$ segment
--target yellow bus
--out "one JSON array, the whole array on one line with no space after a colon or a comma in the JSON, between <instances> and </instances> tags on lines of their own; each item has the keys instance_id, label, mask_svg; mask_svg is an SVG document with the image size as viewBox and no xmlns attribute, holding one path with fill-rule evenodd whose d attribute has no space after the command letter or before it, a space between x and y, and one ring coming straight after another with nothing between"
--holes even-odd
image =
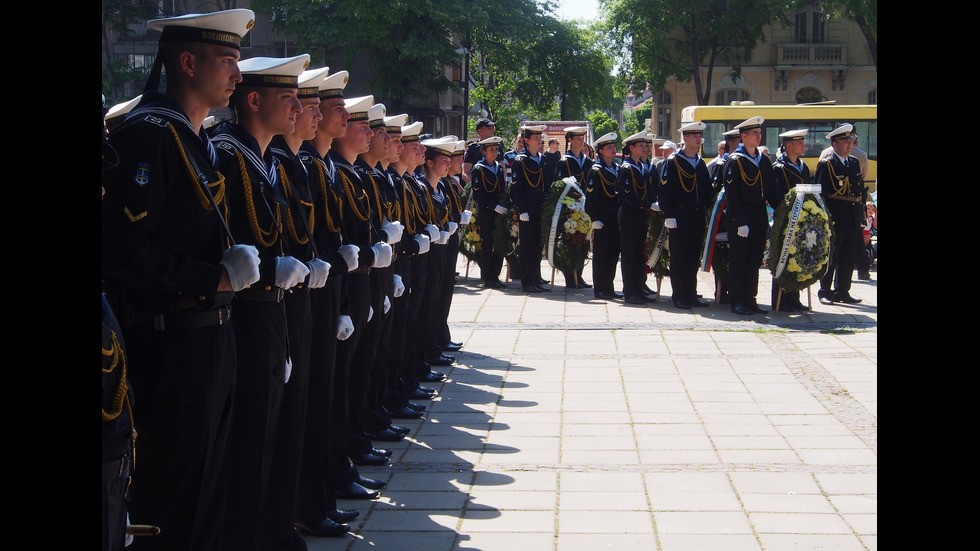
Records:
<instances>
[{"instance_id":1,"label":"yellow bus","mask_svg":"<svg viewBox=\"0 0 980 551\"><path fill-rule=\"evenodd\" d=\"M778 134L789 130L808 129L806 150L803 158L813 174L820 154L825 148L830 147L830 141L824 136L842 123L852 123L859 138L859 147L868 153L869 165L866 181L870 191L876 191L877 171L877 105L838 105L832 102L823 102L815 104L787 105L756 105L751 102L735 102L731 105L717 106L686 106L682 112L682 124L693 122L704 122L707 127L704 133L703 155L706 162L717 155L717 143L723 139L722 134L750 117L761 116L765 119L762 144L767 146L771 153L775 154L779 144Z\"/></svg>"}]
</instances>

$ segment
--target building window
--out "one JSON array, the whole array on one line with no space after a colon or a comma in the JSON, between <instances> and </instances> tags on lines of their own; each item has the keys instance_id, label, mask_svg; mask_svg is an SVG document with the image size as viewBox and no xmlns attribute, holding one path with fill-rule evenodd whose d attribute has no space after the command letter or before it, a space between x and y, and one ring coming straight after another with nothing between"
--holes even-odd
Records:
<instances>
[{"instance_id":1,"label":"building window","mask_svg":"<svg viewBox=\"0 0 980 551\"><path fill-rule=\"evenodd\" d=\"M812 87L806 87L799 90L796 94L796 104L812 103L826 100L826 99L819 89Z\"/></svg>"},{"instance_id":2,"label":"building window","mask_svg":"<svg viewBox=\"0 0 980 551\"><path fill-rule=\"evenodd\" d=\"M727 89L719 90L715 95L715 101L716 105L729 105L733 102L738 101L747 101L751 98L747 91L733 88L734 89Z\"/></svg>"},{"instance_id":3,"label":"building window","mask_svg":"<svg viewBox=\"0 0 980 551\"><path fill-rule=\"evenodd\" d=\"M805 9L794 14L794 42L799 43L823 43L827 42L827 16L819 11L819 7L811 0L808 4Z\"/></svg>"},{"instance_id":4,"label":"building window","mask_svg":"<svg viewBox=\"0 0 980 551\"><path fill-rule=\"evenodd\" d=\"M877 90L873 90L868 93L868 104L875 105L877 104Z\"/></svg>"},{"instance_id":5,"label":"building window","mask_svg":"<svg viewBox=\"0 0 980 551\"><path fill-rule=\"evenodd\" d=\"M662 91L656 98L657 110L657 127L656 134L659 136L670 136L672 132L671 113L672 99L670 93L666 91Z\"/></svg>"}]
</instances>

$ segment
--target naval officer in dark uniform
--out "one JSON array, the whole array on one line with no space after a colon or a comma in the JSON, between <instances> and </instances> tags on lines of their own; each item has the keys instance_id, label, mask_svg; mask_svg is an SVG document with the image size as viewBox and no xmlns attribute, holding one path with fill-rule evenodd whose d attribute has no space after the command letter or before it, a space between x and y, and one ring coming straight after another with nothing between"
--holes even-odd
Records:
<instances>
[{"instance_id":1,"label":"naval officer in dark uniform","mask_svg":"<svg viewBox=\"0 0 980 551\"><path fill-rule=\"evenodd\" d=\"M810 183L810 175L809 168L803 160L802 155L806 147L805 138L808 132L807 128L780 133L779 137L782 143L782 152L773 163L774 176L772 189L767 195L767 201L773 209L777 208L787 193L798 185ZM799 291L789 291L783 290L779 306L779 311L789 312L798 311L805 311L809 309L801 303ZM780 288L774 284L772 290L772 304L775 309Z\"/></svg>"}]
</instances>

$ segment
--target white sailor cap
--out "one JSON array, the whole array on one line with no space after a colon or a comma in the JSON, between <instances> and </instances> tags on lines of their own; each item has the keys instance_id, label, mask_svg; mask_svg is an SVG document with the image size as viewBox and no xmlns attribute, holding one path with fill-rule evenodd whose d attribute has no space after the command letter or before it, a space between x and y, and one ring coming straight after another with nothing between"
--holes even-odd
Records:
<instances>
[{"instance_id":1,"label":"white sailor cap","mask_svg":"<svg viewBox=\"0 0 980 551\"><path fill-rule=\"evenodd\" d=\"M406 123L408 119L408 114L399 114L401 115L389 116L384 117L384 124L388 133L391 134L402 134L402 128Z\"/></svg>"},{"instance_id":2,"label":"white sailor cap","mask_svg":"<svg viewBox=\"0 0 980 551\"><path fill-rule=\"evenodd\" d=\"M764 118L760 116L756 116L750 118L735 126L734 128L739 130L741 132L761 127L764 121Z\"/></svg>"},{"instance_id":3,"label":"white sailor cap","mask_svg":"<svg viewBox=\"0 0 980 551\"><path fill-rule=\"evenodd\" d=\"M726 140L731 141L735 139L740 139L740 131L737 129L733 129L723 133L722 135Z\"/></svg>"},{"instance_id":4,"label":"white sailor cap","mask_svg":"<svg viewBox=\"0 0 980 551\"><path fill-rule=\"evenodd\" d=\"M345 107L350 114L349 122L365 121L369 120L369 111L373 103L373 95L369 95L355 98L345 99Z\"/></svg>"},{"instance_id":5,"label":"white sailor cap","mask_svg":"<svg viewBox=\"0 0 980 551\"><path fill-rule=\"evenodd\" d=\"M656 134L652 133L648 131L643 141L652 144L655 138L656 138Z\"/></svg>"},{"instance_id":6,"label":"white sailor cap","mask_svg":"<svg viewBox=\"0 0 980 551\"><path fill-rule=\"evenodd\" d=\"M154 19L147 22L148 28L163 32L159 42L198 42L229 46L240 49L241 39L253 27L255 15L251 9L232 9L204 14L191 14L175 17Z\"/></svg>"},{"instance_id":7,"label":"white sailor cap","mask_svg":"<svg viewBox=\"0 0 980 551\"><path fill-rule=\"evenodd\" d=\"M242 86L286 88L298 88L298 76L309 66L310 54L301 54L301 55L285 58L255 57L240 61L238 65L242 75Z\"/></svg>"},{"instance_id":8,"label":"white sailor cap","mask_svg":"<svg viewBox=\"0 0 980 551\"><path fill-rule=\"evenodd\" d=\"M597 139L593 143L593 148L597 150L606 145L610 144L614 144L617 138L618 138L618 134L614 132L610 132L603 135Z\"/></svg>"},{"instance_id":9,"label":"white sailor cap","mask_svg":"<svg viewBox=\"0 0 980 551\"><path fill-rule=\"evenodd\" d=\"M672 141L668 140L661 145L659 149L664 150L675 150L679 149L676 143Z\"/></svg>"},{"instance_id":10,"label":"white sailor cap","mask_svg":"<svg viewBox=\"0 0 980 551\"><path fill-rule=\"evenodd\" d=\"M546 129L546 125L527 125L520 128L522 132L529 132L533 134L543 134Z\"/></svg>"},{"instance_id":11,"label":"white sailor cap","mask_svg":"<svg viewBox=\"0 0 980 551\"><path fill-rule=\"evenodd\" d=\"M573 135L585 135L588 131L588 126L574 126L572 127L568 127L565 131L566 135L570 134Z\"/></svg>"},{"instance_id":12,"label":"white sailor cap","mask_svg":"<svg viewBox=\"0 0 980 551\"><path fill-rule=\"evenodd\" d=\"M456 140L455 144L455 148L453 156L460 156L464 154L466 149L466 144L465 140Z\"/></svg>"},{"instance_id":13,"label":"white sailor cap","mask_svg":"<svg viewBox=\"0 0 980 551\"><path fill-rule=\"evenodd\" d=\"M343 97L343 92L349 80L349 74L347 70L342 70L326 77L320 85L319 90L320 100L339 97Z\"/></svg>"},{"instance_id":14,"label":"white sailor cap","mask_svg":"<svg viewBox=\"0 0 980 551\"><path fill-rule=\"evenodd\" d=\"M455 150L455 141L450 141L439 138L435 138L431 139L425 140L420 143L426 148L426 151L432 150L440 154L451 156Z\"/></svg>"},{"instance_id":15,"label":"white sailor cap","mask_svg":"<svg viewBox=\"0 0 980 551\"><path fill-rule=\"evenodd\" d=\"M648 133L645 129L641 131L636 133L623 139L623 146L636 142L641 142L645 140Z\"/></svg>"},{"instance_id":16,"label":"white sailor cap","mask_svg":"<svg viewBox=\"0 0 980 551\"><path fill-rule=\"evenodd\" d=\"M208 129L215 125L216 121L216 119L214 115L208 115L204 120L202 125L204 129Z\"/></svg>"},{"instance_id":17,"label":"white sailor cap","mask_svg":"<svg viewBox=\"0 0 980 551\"><path fill-rule=\"evenodd\" d=\"M843 124L826 135L826 138L834 141L842 139L852 139L853 124L845 123Z\"/></svg>"},{"instance_id":18,"label":"white sailor cap","mask_svg":"<svg viewBox=\"0 0 980 551\"><path fill-rule=\"evenodd\" d=\"M297 98L304 99L315 98L319 97L319 92L320 86L327 75L329 71L329 67L321 67L323 68L312 69L304 71L298 76L298 85Z\"/></svg>"},{"instance_id":19,"label":"white sailor cap","mask_svg":"<svg viewBox=\"0 0 980 551\"><path fill-rule=\"evenodd\" d=\"M504 141L502 137L494 135L478 142L480 146L500 146Z\"/></svg>"},{"instance_id":20,"label":"white sailor cap","mask_svg":"<svg viewBox=\"0 0 980 551\"><path fill-rule=\"evenodd\" d=\"M808 129L800 129L798 130L794 130L783 132L778 135L782 142L795 141L803 141L808 132Z\"/></svg>"},{"instance_id":21,"label":"white sailor cap","mask_svg":"<svg viewBox=\"0 0 980 551\"><path fill-rule=\"evenodd\" d=\"M123 118L138 104L143 94L127 101L118 103L114 105L109 109L104 117L105 124L112 124L116 119Z\"/></svg>"},{"instance_id":22,"label":"white sailor cap","mask_svg":"<svg viewBox=\"0 0 980 551\"><path fill-rule=\"evenodd\" d=\"M415 141L419 141L419 135L423 127L423 121L416 121L406 126L402 126L401 131L401 140L403 143Z\"/></svg>"},{"instance_id":23,"label":"white sailor cap","mask_svg":"<svg viewBox=\"0 0 980 551\"><path fill-rule=\"evenodd\" d=\"M385 126L384 118L386 114L386 108L384 104L380 103L375 103L370 108L368 112L369 127L373 129L377 127Z\"/></svg>"},{"instance_id":24,"label":"white sailor cap","mask_svg":"<svg viewBox=\"0 0 980 551\"><path fill-rule=\"evenodd\" d=\"M702 122L693 122L681 126L679 130L682 136L688 134L703 133L706 128L706 124Z\"/></svg>"}]
</instances>

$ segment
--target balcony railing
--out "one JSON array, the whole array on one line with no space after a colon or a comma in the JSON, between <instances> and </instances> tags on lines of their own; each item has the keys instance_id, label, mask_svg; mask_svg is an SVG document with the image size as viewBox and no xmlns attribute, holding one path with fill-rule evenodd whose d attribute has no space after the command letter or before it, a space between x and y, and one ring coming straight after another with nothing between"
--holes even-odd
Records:
<instances>
[{"instance_id":1,"label":"balcony railing","mask_svg":"<svg viewBox=\"0 0 980 551\"><path fill-rule=\"evenodd\" d=\"M847 65L847 49L845 45L837 44L784 43L778 45L778 65Z\"/></svg>"}]
</instances>

